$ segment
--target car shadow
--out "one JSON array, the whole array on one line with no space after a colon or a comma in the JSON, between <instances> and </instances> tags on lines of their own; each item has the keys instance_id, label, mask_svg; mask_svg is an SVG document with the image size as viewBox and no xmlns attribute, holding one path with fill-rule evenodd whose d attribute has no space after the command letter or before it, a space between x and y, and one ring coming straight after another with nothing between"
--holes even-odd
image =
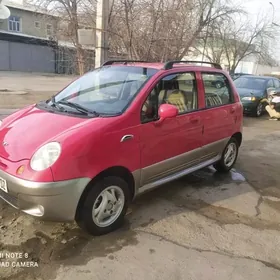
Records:
<instances>
[{"instance_id":1,"label":"car shadow","mask_svg":"<svg viewBox=\"0 0 280 280\"><path fill-rule=\"evenodd\" d=\"M235 197L239 197L249 192L255 191L248 185L244 176L241 172L234 170L228 173L218 173L212 166L195 172L173 182L169 183L141 196L134 202L132 216L133 224L136 228L139 226L147 226L171 215L177 214L182 212L195 211L202 213L212 219L216 219L216 213L211 213L212 208L223 210L228 217L230 213L236 212L235 210L227 209L227 201ZM146 217L146 221L143 222L144 217ZM151 213L152 217L147 216Z\"/></svg>"}]
</instances>

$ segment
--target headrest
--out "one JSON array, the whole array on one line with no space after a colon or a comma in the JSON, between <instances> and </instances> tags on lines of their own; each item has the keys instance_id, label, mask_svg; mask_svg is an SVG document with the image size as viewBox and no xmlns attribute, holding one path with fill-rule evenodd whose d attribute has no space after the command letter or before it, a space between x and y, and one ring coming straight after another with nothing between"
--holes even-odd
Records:
<instances>
[{"instance_id":1,"label":"headrest","mask_svg":"<svg viewBox=\"0 0 280 280\"><path fill-rule=\"evenodd\" d=\"M176 80L163 80L162 83L162 89L169 90L178 89L179 87L178 81Z\"/></svg>"}]
</instances>

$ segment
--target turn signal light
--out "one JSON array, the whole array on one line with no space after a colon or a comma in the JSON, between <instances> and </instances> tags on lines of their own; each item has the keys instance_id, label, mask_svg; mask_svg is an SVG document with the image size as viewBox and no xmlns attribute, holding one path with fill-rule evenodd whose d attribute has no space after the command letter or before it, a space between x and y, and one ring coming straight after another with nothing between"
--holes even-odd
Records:
<instances>
[{"instance_id":1,"label":"turn signal light","mask_svg":"<svg viewBox=\"0 0 280 280\"><path fill-rule=\"evenodd\" d=\"M19 175L21 175L24 171L25 167L23 165L18 168L16 173Z\"/></svg>"}]
</instances>

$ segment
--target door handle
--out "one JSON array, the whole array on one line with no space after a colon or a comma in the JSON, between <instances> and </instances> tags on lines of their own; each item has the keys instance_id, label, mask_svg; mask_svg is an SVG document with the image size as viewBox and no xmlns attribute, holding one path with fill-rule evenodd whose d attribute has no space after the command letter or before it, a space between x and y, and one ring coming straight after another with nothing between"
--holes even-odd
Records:
<instances>
[{"instance_id":1,"label":"door handle","mask_svg":"<svg viewBox=\"0 0 280 280\"><path fill-rule=\"evenodd\" d=\"M230 111L231 114L235 113L235 108L231 108Z\"/></svg>"},{"instance_id":2,"label":"door handle","mask_svg":"<svg viewBox=\"0 0 280 280\"><path fill-rule=\"evenodd\" d=\"M134 135L125 135L121 138L120 142L124 142L134 138Z\"/></svg>"},{"instance_id":3,"label":"door handle","mask_svg":"<svg viewBox=\"0 0 280 280\"><path fill-rule=\"evenodd\" d=\"M194 124L199 122L200 118L196 117L192 117L194 118L190 118L190 122Z\"/></svg>"}]
</instances>

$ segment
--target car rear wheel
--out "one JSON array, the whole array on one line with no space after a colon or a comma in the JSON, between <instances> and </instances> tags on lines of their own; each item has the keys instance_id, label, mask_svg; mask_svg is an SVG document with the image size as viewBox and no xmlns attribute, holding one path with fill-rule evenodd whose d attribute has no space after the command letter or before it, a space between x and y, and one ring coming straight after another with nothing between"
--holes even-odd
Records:
<instances>
[{"instance_id":1,"label":"car rear wheel","mask_svg":"<svg viewBox=\"0 0 280 280\"><path fill-rule=\"evenodd\" d=\"M256 108L255 112L255 116L258 117L260 117L262 115L264 108L263 109L263 105L260 101Z\"/></svg>"},{"instance_id":2,"label":"car rear wheel","mask_svg":"<svg viewBox=\"0 0 280 280\"><path fill-rule=\"evenodd\" d=\"M228 143L224 150L221 158L214 166L215 169L220 172L227 172L231 170L235 163L238 155L238 152L239 146L236 139L235 138L231 138Z\"/></svg>"},{"instance_id":3,"label":"car rear wheel","mask_svg":"<svg viewBox=\"0 0 280 280\"><path fill-rule=\"evenodd\" d=\"M91 234L96 236L106 234L115 230L122 225L128 206L130 198L130 192L127 183L123 179L113 176L111 177L106 177L96 182L89 191L84 201L78 210L76 220L77 224L84 230Z\"/></svg>"}]
</instances>

